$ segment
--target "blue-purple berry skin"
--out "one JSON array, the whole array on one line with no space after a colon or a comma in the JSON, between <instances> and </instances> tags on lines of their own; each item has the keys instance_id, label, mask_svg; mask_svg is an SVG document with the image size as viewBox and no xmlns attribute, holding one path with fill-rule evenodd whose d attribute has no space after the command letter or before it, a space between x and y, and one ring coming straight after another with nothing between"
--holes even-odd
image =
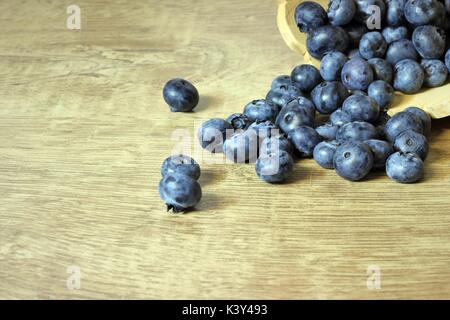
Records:
<instances>
[{"instance_id":1,"label":"blue-purple berry skin","mask_svg":"<svg viewBox=\"0 0 450 320\"><path fill-rule=\"evenodd\" d=\"M404 14L407 21L414 27L426 25L431 25L440 21L445 14L445 9L442 3L436 0L409 0L405 2L404 10Z\"/></svg>"},{"instance_id":2,"label":"blue-purple berry skin","mask_svg":"<svg viewBox=\"0 0 450 320\"><path fill-rule=\"evenodd\" d=\"M315 87L311 93L311 97L313 101L317 111L322 114L329 114L336 110L341 106L343 102L349 95L348 91L342 83L337 81L332 81L328 82L326 81Z\"/></svg>"},{"instance_id":3,"label":"blue-purple berry skin","mask_svg":"<svg viewBox=\"0 0 450 320\"><path fill-rule=\"evenodd\" d=\"M339 146L335 152L333 161L335 169L338 175L345 179L352 181L357 181L361 180L372 170L374 161L372 152L369 146L363 142L355 141L347 141Z\"/></svg>"},{"instance_id":4,"label":"blue-purple berry skin","mask_svg":"<svg viewBox=\"0 0 450 320\"><path fill-rule=\"evenodd\" d=\"M407 130L398 135L394 142L394 146L395 150L405 153L409 152L417 154L422 160L425 160L428 154L429 147L427 139L424 135L411 130Z\"/></svg>"},{"instance_id":5,"label":"blue-purple berry skin","mask_svg":"<svg viewBox=\"0 0 450 320\"><path fill-rule=\"evenodd\" d=\"M292 84L291 77L288 75L280 75L273 79L273 80L271 84L271 89L276 89L283 85L284 85L288 86Z\"/></svg>"},{"instance_id":6,"label":"blue-purple berry skin","mask_svg":"<svg viewBox=\"0 0 450 320\"><path fill-rule=\"evenodd\" d=\"M418 53L425 59L438 59L444 54L446 46L446 36L445 31L435 26L429 25L424 25L416 28L413 33L412 38L413 43Z\"/></svg>"},{"instance_id":7,"label":"blue-purple berry skin","mask_svg":"<svg viewBox=\"0 0 450 320\"><path fill-rule=\"evenodd\" d=\"M168 174L161 179L158 189L161 199L166 203L168 211L172 209L174 213L178 213L195 206L200 200L202 196L202 191L198 182L194 179L187 175L181 174Z\"/></svg>"},{"instance_id":8,"label":"blue-purple berry skin","mask_svg":"<svg viewBox=\"0 0 450 320\"><path fill-rule=\"evenodd\" d=\"M382 34L388 44L390 44L396 41L404 39L409 39L410 35L409 30L407 27L403 26L399 26L397 27L387 27L383 29Z\"/></svg>"},{"instance_id":9,"label":"blue-purple berry skin","mask_svg":"<svg viewBox=\"0 0 450 320\"><path fill-rule=\"evenodd\" d=\"M165 159L161 167L161 174L163 177L170 174L182 174L187 175L196 180L198 180L200 176L201 172L199 164L192 158L188 156L179 154L180 155L173 155Z\"/></svg>"},{"instance_id":10,"label":"blue-purple berry skin","mask_svg":"<svg viewBox=\"0 0 450 320\"><path fill-rule=\"evenodd\" d=\"M317 133L315 129L305 126L301 126L289 132L288 137L296 148L298 154L302 157L310 157L313 155L313 151L316 145L322 141L322 137Z\"/></svg>"},{"instance_id":11,"label":"blue-purple berry skin","mask_svg":"<svg viewBox=\"0 0 450 320\"><path fill-rule=\"evenodd\" d=\"M336 140L341 141L363 141L377 138L377 132L375 127L371 123L359 121L354 121L356 122L351 122L346 124L339 128L336 136Z\"/></svg>"},{"instance_id":12,"label":"blue-purple berry skin","mask_svg":"<svg viewBox=\"0 0 450 320\"><path fill-rule=\"evenodd\" d=\"M337 132L339 128L337 125L333 125L332 123L325 123L315 128L315 129L320 136L325 140L335 140Z\"/></svg>"},{"instance_id":13,"label":"blue-purple berry skin","mask_svg":"<svg viewBox=\"0 0 450 320\"><path fill-rule=\"evenodd\" d=\"M254 100L247 104L244 108L243 113L252 121L275 121L277 115L280 109L278 106L271 102L263 99L258 100Z\"/></svg>"},{"instance_id":14,"label":"blue-purple berry skin","mask_svg":"<svg viewBox=\"0 0 450 320\"><path fill-rule=\"evenodd\" d=\"M363 59L358 58L354 58L349 60L344 66L342 70L341 77L342 82L347 89L352 90L367 90L368 86L373 82L373 72L371 67L369 63Z\"/></svg>"},{"instance_id":15,"label":"blue-purple berry skin","mask_svg":"<svg viewBox=\"0 0 450 320\"><path fill-rule=\"evenodd\" d=\"M198 139L201 146L208 151L215 153L223 152L223 144L226 139L228 134L232 133L234 130L231 124L223 119L217 118L213 118L206 121L199 127L198 132Z\"/></svg>"},{"instance_id":16,"label":"blue-purple berry skin","mask_svg":"<svg viewBox=\"0 0 450 320\"><path fill-rule=\"evenodd\" d=\"M356 22L352 22L342 27L344 28L344 29L347 33L349 37L349 48L357 48L359 45L360 40L364 34L368 32L368 28L365 24L355 23ZM359 53L359 49L355 49L357 50L355 51Z\"/></svg>"},{"instance_id":17,"label":"blue-purple berry skin","mask_svg":"<svg viewBox=\"0 0 450 320\"><path fill-rule=\"evenodd\" d=\"M322 80L319 70L315 66L308 64L304 64L295 67L291 73L291 77L292 83L296 86L302 91L309 93L315 86L319 84Z\"/></svg>"},{"instance_id":18,"label":"blue-purple berry skin","mask_svg":"<svg viewBox=\"0 0 450 320\"><path fill-rule=\"evenodd\" d=\"M424 173L424 163L418 155L414 153L408 153L396 152L391 155L387 160L386 165L386 172L389 177L397 182L402 183L413 183L419 181L423 177Z\"/></svg>"},{"instance_id":19,"label":"blue-purple berry skin","mask_svg":"<svg viewBox=\"0 0 450 320\"><path fill-rule=\"evenodd\" d=\"M293 100L299 96L299 94L295 94L291 92L284 92L271 89L267 94L265 98L267 102L268 101L274 104L280 109Z\"/></svg>"},{"instance_id":20,"label":"blue-purple berry skin","mask_svg":"<svg viewBox=\"0 0 450 320\"><path fill-rule=\"evenodd\" d=\"M341 52L333 51L325 54L321 61L320 68L320 74L322 78L326 81L333 81L340 80L341 71L344 65L348 60L347 56Z\"/></svg>"},{"instance_id":21,"label":"blue-purple berry skin","mask_svg":"<svg viewBox=\"0 0 450 320\"><path fill-rule=\"evenodd\" d=\"M297 25L301 32L309 32L314 30L326 24L327 22L327 16L326 12L323 7L320 6L320 4L310 1L305 1L307 2L300 3L297 7L295 11L295 20Z\"/></svg>"},{"instance_id":22,"label":"blue-purple berry skin","mask_svg":"<svg viewBox=\"0 0 450 320\"><path fill-rule=\"evenodd\" d=\"M389 26L399 26L403 25L405 21L404 14L404 6L406 1L404 0L386 0L386 24Z\"/></svg>"},{"instance_id":23,"label":"blue-purple berry skin","mask_svg":"<svg viewBox=\"0 0 450 320\"><path fill-rule=\"evenodd\" d=\"M226 121L230 123L235 130L246 130L252 122L247 116L241 113L234 113L227 118Z\"/></svg>"},{"instance_id":24,"label":"blue-purple berry skin","mask_svg":"<svg viewBox=\"0 0 450 320\"><path fill-rule=\"evenodd\" d=\"M264 181L270 183L279 183L285 181L290 175L293 169L293 160L291 155L287 152L283 150L279 150L279 151L261 155L256 162L255 169L258 176Z\"/></svg>"},{"instance_id":25,"label":"blue-purple berry skin","mask_svg":"<svg viewBox=\"0 0 450 320\"><path fill-rule=\"evenodd\" d=\"M359 46L359 50L362 57L367 60L374 58L383 58L386 52L387 48L387 43L381 33L377 31L372 31L374 32L369 32L364 35L361 39Z\"/></svg>"},{"instance_id":26,"label":"blue-purple berry skin","mask_svg":"<svg viewBox=\"0 0 450 320\"><path fill-rule=\"evenodd\" d=\"M409 59L406 59L399 62L395 65L394 72L394 78L393 87L397 90L407 94L411 94L416 93L421 89L425 78L425 74L420 64L413 60Z\"/></svg>"},{"instance_id":27,"label":"blue-purple berry skin","mask_svg":"<svg viewBox=\"0 0 450 320\"><path fill-rule=\"evenodd\" d=\"M435 59L433 60L423 59L421 65L424 71L424 86L432 88L441 86L445 84L447 80L448 76L448 71L445 64L440 60Z\"/></svg>"},{"instance_id":28,"label":"blue-purple berry skin","mask_svg":"<svg viewBox=\"0 0 450 320\"><path fill-rule=\"evenodd\" d=\"M347 123L351 122L352 120L351 116L346 112L341 109L337 109L337 110L333 112L330 116L330 120L332 124L339 127L342 126Z\"/></svg>"},{"instance_id":29,"label":"blue-purple berry skin","mask_svg":"<svg viewBox=\"0 0 450 320\"><path fill-rule=\"evenodd\" d=\"M400 61L407 59L418 61L419 59L419 55L416 50L411 40L407 39L403 39L392 42L388 47L386 54L386 58L385 56L386 61L393 65L395 65Z\"/></svg>"},{"instance_id":30,"label":"blue-purple berry skin","mask_svg":"<svg viewBox=\"0 0 450 320\"><path fill-rule=\"evenodd\" d=\"M246 132L249 133L247 132L253 131L259 139L259 143L261 143L264 138L274 136L280 135L281 133L280 129L271 121L254 121L248 128Z\"/></svg>"},{"instance_id":31,"label":"blue-purple berry skin","mask_svg":"<svg viewBox=\"0 0 450 320\"><path fill-rule=\"evenodd\" d=\"M391 118L389 114L385 111L381 111L379 116L377 120L373 123L376 129L377 135L379 139L385 139L385 128L386 124L389 120Z\"/></svg>"},{"instance_id":32,"label":"blue-purple berry skin","mask_svg":"<svg viewBox=\"0 0 450 320\"><path fill-rule=\"evenodd\" d=\"M374 58L367 61L371 65L373 72L374 76L374 80L382 80L390 84L392 84L394 75L394 73L392 65L385 60L380 58Z\"/></svg>"},{"instance_id":33,"label":"blue-purple berry skin","mask_svg":"<svg viewBox=\"0 0 450 320\"><path fill-rule=\"evenodd\" d=\"M388 121L385 126L385 135L388 141L394 142L398 135L407 130L412 130L419 133L423 133L423 126L422 122L420 118L414 114L410 112L401 112L396 114L391 118Z\"/></svg>"},{"instance_id":34,"label":"blue-purple berry skin","mask_svg":"<svg viewBox=\"0 0 450 320\"><path fill-rule=\"evenodd\" d=\"M450 73L450 49L448 49L445 55L445 64L447 68L449 73Z\"/></svg>"},{"instance_id":35,"label":"blue-purple berry skin","mask_svg":"<svg viewBox=\"0 0 450 320\"><path fill-rule=\"evenodd\" d=\"M371 83L368 89L368 95L376 101L382 110L389 108L393 101L395 96L394 90L390 84L382 80L378 80Z\"/></svg>"},{"instance_id":36,"label":"blue-purple berry skin","mask_svg":"<svg viewBox=\"0 0 450 320\"><path fill-rule=\"evenodd\" d=\"M326 169L334 169L334 163L333 161L335 152L337 149L341 144L341 143L335 140L330 140L332 141L323 141L316 145L314 149L313 156L314 160L322 167Z\"/></svg>"},{"instance_id":37,"label":"blue-purple berry skin","mask_svg":"<svg viewBox=\"0 0 450 320\"><path fill-rule=\"evenodd\" d=\"M294 147L292 143L291 143L289 139L283 135L277 135L275 136L267 137L263 139L260 145L260 155L279 152L281 150L287 152L292 155L294 152Z\"/></svg>"},{"instance_id":38,"label":"blue-purple berry skin","mask_svg":"<svg viewBox=\"0 0 450 320\"><path fill-rule=\"evenodd\" d=\"M384 169L385 167L386 161L389 156L394 152L394 150L391 143L388 142L383 140L374 139L370 139L363 142L369 146L373 154L374 160L373 168L376 169Z\"/></svg>"},{"instance_id":39,"label":"blue-purple berry skin","mask_svg":"<svg viewBox=\"0 0 450 320\"><path fill-rule=\"evenodd\" d=\"M310 55L316 59L320 59L327 53L333 51L345 52L347 50L349 43L349 37L346 31L342 28L337 26L326 25L311 31L308 34L306 43L307 45L307 49Z\"/></svg>"},{"instance_id":40,"label":"blue-purple berry skin","mask_svg":"<svg viewBox=\"0 0 450 320\"><path fill-rule=\"evenodd\" d=\"M330 24L337 26L342 26L346 25L351 22L356 12L356 6L354 0L330 0L329 3L327 13Z\"/></svg>"},{"instance_id":41,"label":"blue-purple berry skin","mask_svg":"<svg viewBox=\"0 0 450 320\"><path fill-rule=\"evenodd\" d=\"M408 112L413 114L418 117L421 121L423 128L423 134L427 136L428 135L429 135L431 131L432 121L430 115L425 111L420 108L413 106L412 106L405 109L404 112Z\"/></svg>"},{"instance_id":42,"label":"blue-purple berry skin","mask_svg":"<svg viewBox=\"0 0 450 320\"><path fill-rule=\"evenodd\" d=\"M176 78L171 80L166 83L163 89L163 97L166 103L170 106L170 110L173 112L188 112L193 110L197 105L199 101L199 94L196 88L188 81L180 78Z\"/></svg>"},{"instance_id":43,"label":"blue-purple berry skin","mask_svg":"<svg viewBox=\"0 0 450 320\"><path fill-rule=\"evenodd\" d=\"M369 96L359 95L352 95L345 100L342 106L343 111L350 115L352 121L356 121L373 122L378 118L380 111L380 107L376 101L376 100Z\"/></svg>"},{"instance_id":44,"label":"blue-purple berry skin","mask_svg":"<svg viewBox=\"0 0 450 320\"><path fill-rule=\"evenodd\" d=\"M284 133L288 134L292 130L301 126L308 126L313 127L315 120L315 107L313 103L308 98L300 97L292 101L282 108L276 119L276 124Z\"/></svg>"}]
</instances>

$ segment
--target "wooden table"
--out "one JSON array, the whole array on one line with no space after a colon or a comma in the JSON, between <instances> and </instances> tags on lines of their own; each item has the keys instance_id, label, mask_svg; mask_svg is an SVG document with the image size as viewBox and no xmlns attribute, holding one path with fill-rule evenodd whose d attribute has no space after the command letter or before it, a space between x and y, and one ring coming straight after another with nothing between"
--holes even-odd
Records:
<instances>
[{"instance_id":1,"label":"wooden table","mask_svg":"<svg viewBox=\"0 0 450 320\"><path fill-rule=\"evenodd\" d=\"M408 185L395 184L382 173L373 174L365 182L351 183L337 177L334 172L321 169L311 160L297 161L290 183L275 186L263 183L255 175L253 166L224 164L222 156L198 152L194 128L200 121L241 111L247 101L264 96L274 76L288 72L302 60L288 50L278 33L275 21L275 4L269 1L214 0L188 1L76 1L81 10L81 30L67 30L67 4L54 0L34 2L2 1L0 5L1 47L0 72L1 103L0 112L0 299L114 298L450 298L450 123L448 119L435 122L425 178L420 184ZM167 214L157 192L160 165L181 141L171 139L173 132L182 133L190 143L186 151L202 162L203 199L194 212L178 216ZM192 81L201 92L201 101L194 113L170 113L162 98L162 86L172 77L183 77ZM381 289L367 286L369 265L381 270Z\"/></svg>"}]
</instances>

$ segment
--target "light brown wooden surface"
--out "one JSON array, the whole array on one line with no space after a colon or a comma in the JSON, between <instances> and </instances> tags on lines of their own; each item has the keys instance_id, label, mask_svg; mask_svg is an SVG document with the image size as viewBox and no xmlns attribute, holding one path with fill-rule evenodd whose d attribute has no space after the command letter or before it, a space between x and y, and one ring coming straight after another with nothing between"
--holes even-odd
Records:
<instances>
[{"instance_id":1,"label":"light brown wooden surface","mask_svg":"<svg viewBox=\"0 0 450 320\"><path fill-rule=\"evenodd\" d=\"M366 182L351 183L338 178L334 172L321 169L311 160L297 161L291 183L274 186L259 181L252 165L202 164L203 199L194 212L178 216L167 214L157 192L160 165L178 143L170 139L174 129L187 129L195 146L194 125L199 121L240 111L249 100L264 96L274 76L288 72L302 60L283 43L276 26L276 5L270 1L154 1L76 1L81 9L82 31L66 30L66 7L74 2L48 1L1 1L0 6L1 48L0 69L0 298L58 299L63 298L444 298L450 298L450 120L435 121L425 178L420 184L402 185L392 182L382 173L372 175ZM178 76L190 79L203 96L194 114L169 113L160 92L166 80ZM368 265L378 265L381 269L381 290L369 290L366 285ZM66 285L68 266L78 266L81 271L81 289L69 290Z\"/></svg>"}]
</instances>

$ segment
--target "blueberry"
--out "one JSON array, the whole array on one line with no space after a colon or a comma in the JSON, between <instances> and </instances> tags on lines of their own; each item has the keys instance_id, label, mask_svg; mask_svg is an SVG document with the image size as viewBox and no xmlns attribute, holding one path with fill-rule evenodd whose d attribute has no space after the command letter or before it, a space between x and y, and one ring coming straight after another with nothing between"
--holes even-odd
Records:
<instances>
[{"instance_id":1,"label":"blueberry","mask_svg":"<svg viewBox=\"0 0 450 320\"><path fill-rule=\"evenodd\" d=\"M251 163L255 162L258 156L258 136L254 130L251 130L243 132L239 132L232 136L227 139L224 144L224 153L227 158L232 161L236 163Z\"/></svg>"},{"instance_id":2,"label":"blueberry","mask_svg":"<svg viewBox=\"0 0 450 320\"><path fill-rule=\"evenodd\" d=\"M423 177L424 167L423 161L421 160L419 156L413 153L406 153L396 152L389 157L386 163L386 171L388 176L392 179L400 183L413 183L418 181Z\"/></svg>"},{"instance_id":3,"label":"blueberry","mask_svg":"<svg viewBox=\"0 0 450 320\"><path fill-rule=\"evenodd\" d=\"M246 130L252 122L247 116L241 113L234 113L227 118L226 121L230 123L235 130Z\"/></svg>"},{"instance_id":4,"label":"blueberry","mask_svg":"<svg viewBox=\"0 0 450 320\"><path fill-rule=\"evenodd\" d=\"M403 26L400 26L396 27L387 27L383 29L382 34L388 44L390 44L396 41L404 39L409 39L409 31L407 27Z\"/></svg>"},{"instance_id":5,"label":"blueberry","mask_svg":"<svg viewBox=\"0 0 450 320\"><path fill-rule=\"evenodd\" d=\"M388 47L386 54L386 59L390 64L394 65L402 60L408 59L415 60L419 60L419 56L411 40L405 39L396 41L392 42Z\"/></svg>"},{"instance_id":6,"label":"blueberry","mask_svg":"<svg viewBox=\"0 0 450 320\"><path fill-rule=\"evenodd\" d=\"M252 121L267 121L265 120L271 121L275 121L277 115L279 111L279 107L273 103L263 99L258 100L254 100L247 104L244 108L243 113Z\"/></svg>"},{"instance_id":7,"label":"blueberry","mask_svg":"<svg viewBox=\"0 0 450 320\"><path fill-rule=\"evenodd\" d=\"M351 22L355 14L356 10L356 6L354 0L330 0L329 2L327 15L329 20L330 24L337 26L345 25Z\"/></svg>"},{"instance_id":8,"label":"blueberry","mask_svg":"<svg viewBox=\"0 0 450 320\"><path fill-rule=\"evenodd\" d=\"M392 145L392 144L386 141L374 139L370 139L363 142L368 145L371 150L373 154L374 160L373 168L376 169L380 169L385 168L387 158L394 152Z\"/></svg>"},{"instance_id":9,"label":"blueberry","mask_svg":"<svg viewBox=\"0 0 450 320\"><path fill-rule=\"evenodd\" d=\"M374 161L372 152L368 145L364 143L356 141L347 141L338 147L335 152L333 161L334 163L334 167L338 175L345 179L352 181L358 181L364 178L372 169Z\"/></svg>"},{"instance_id":10,"label":"blueberry","mask_svg":"<svg viewBox=\"0 0 450 320\"><path fill-rule=\"evenodd\" d=\"M266 97L266 101L269 101L278 106L280 109L288 103L294 99L304 94L299 90L299 88L291 84L292 85L282 85L273 89L271 89L268 93Z\"/></svg>"},{"instance_id":11,"label":"blueberry","mask_svg":"<svg viewBox=\"0 0 450 320\"><path fill-rule=\"evenodd\" d=\"M373 122L379 117L380 107L374 98L369 97L371 96L357 95L352 95L345 100L342 106L343 111L350 115L352 121L356 121Z\"/></svg>"},{"instance_id":12,"label":"blueberry","mask_svg":"<svg viewBox=\"0 0 450 320\"><path fill-rule=\"evenodd\" d=\"M446 14L442 4L435 0L408 0L405 4L404 8L404 12L406 20L412 25L416 27L430 24L434 24L442 19L442 16Z\"/></svg>"},{"instance_id":13,"label":"blueberry","mask_svg":"<svg viewBox=\"0 0 450 320\"><path fill-rule=\"evenodd\" d=\"M198 139L201 146L205 149L213 153L222 152L223 144L227 136L227 132L229 136L234 130L231 124L224 120L219 118L213 118L205 122L204 122L198 130Z\"/></svg>"},{"instance_id":14,"label":"blueberry","mask_svg":"<svg viewBox=\"0 0 450 320\"><path fill-rule=\"evenodd\" d=\"M385 4L383 0L355 0L356 8L356 12L354 20L365 25L367 24L367 20L371 17L373 16L373 11L372 6L379 6L382 20L381 22L383 22L383 20L384 16L385 18L386 8Z\"/></svg>"},{"instance_id":15,"label":"blueberry","mask_svg":"<svg viewBox=\"0 0 450 320\"><path fill-rule=\"evenodd\" d=\"M254 131L258 137L259 144L263 139L267 137L275 136L280 134L280 131L278 127L271 121L256 121L249 126L247 131Z\"/></svg>"},{"instance_id":16,"label":"blueberry","mask_svg":"<svg viewBox=\"0 0 450 320\"><path fill-rule=\"evenodd\" d=\"M305 1L307 2L300 3L297 7L295 11L295 20L301 32L310 32L326 24L327 22L327 15L325 10L317 3L309 1Z\"/></svg>"},{"instance_id":17,"label":"blueberry","mask_svg":"<svg viewBox=\"0 0 450 320\"><path fill-rule=\"evenodd\" d=\"M422 26L416 28L413 33L412 38L413 43L417 51L423 58L428 59L439 59L443 54L445 50L446 42L446 36L444 31L434 26L428 25Z\"/></svg>"},{"instance_id":18,"label":"blueberry","mask_svg":"<svg viewBox=\"0 0 450 320\"><path fill-rule=\"evenodd\" d=\"M307 47L309 54L313 57L317 59L321 59L326 53L333 51L345 52L348 47L349 41L349 37L345 30L340 27L330 26L332 25L326 25L312 31L308 33L307 40Z\"/></svg>"},{"instance_id":19,"label":"blueberry","mask_svg":"<svg viewBox=\"0 0 450 320\"><path fill-rule=\"evenodd\" d=\"M417 154L422 160L425 160L428 154L428 150L429 148L427 139L424 135L411 130L406 130L397 136L394 143L394 148L398 151L405 153L409 152Z\"/></svg>"},{"instance_id":20,"label":"blueberry","mask_svg":"<svg viewBox=\"0 0 450 320\"><path fill-rule=\"evenodd\" d=\"M336 140L341 141L363 141L377 138L377 132L375 127L371 124L367 122L357 121L351 122L346 124L339 128L336 136Z\"/></svg>"},{"instance_id":21,"label":"blueberry","mask_svg":"<svg viewBox=\"0 0 450 320\"><path fill-rule=\"evenodd\" d=\"M419 133L423 133L423 126L422 122L420 118L414 114L410 112L401 112L396 114L386 123L385 128L385 135L388 141L394 142L398 135L403 132L407 130L412 130Z\"/></svg>"},{"instance_id":22,"label":"blueberry","mask_svg":"<svg viewBox=\"0 0 450 320\"><path fill-rule=\"evenodd\" d=\"M347 33L349 37L349 47L351 48L358 47L359 45L360 40L364 34L368 32L368 30L365 24L353 23L351 23L343 27L344 29Z\"/></svg>"},{"instance_id":23,"label":"blueberry","mask_svg":"<svg viewBox=\"0 0 450 320\"><path fill-rule=\"evenodd\" d=\"M283 135L275 135L277 136L266 137L266 138L262 140L260 147L260 154L267 154L277 152L281 150L288 152L289 154L293 154L294 150L294 147L290 141Z\"/></svg>"},{"instance_id":24,"label":"blueberry","mask_svg":"<svg viewBox=\"0 0 450 320\"><path fill-rule=\"evenodd\" d=\"M172 112L187 112L193 110L197 105L199 101L199 95L197 90L191 83L186 80L177 78L169 81L165 84L163 91L163 95L165 102L169 105Z\"/></svg>"},{"instance_id":25,"label":"blueberry","mask_svg":"<svg viewBox=\"0 0 450 320\"><path fill-rule=\"evenodd\" d=\"M429 114L420 108L413 106L412 106L405 109L404 112L408 112L413 114L418 117L421 121L423 129L423 134L428 135L431 131L431 118Z\"/></svg>"},{"instance_id":26,"label":"blueberry","mask_svg":"<svg viewBox=\"0 0 450 320\"><path fill-rule=\"evenodd\" d=\"M200 200L202 196L202 191L198 182L194 179L187 175L181 174L170 174L163 177L160 182L158 188L161 199L166 203L168 211L172 209L174 213L182 212L196 205Z\"/></svg>"},{"instance_id":27,"label":"blueberry","mask_svg":"<svg viewBox=\"0 0 450 320\"><path fill-rule=\"evenodd\" d=\"M303 91L308 93L318 84L322 81L319 70L312 65L307 64L303 64L295 67L292 71L291 75L291 79L293 83Z\"/></svg>"},{"instance_id":28,"label":"blueberry","mask_svg":"<svg viewBox=\"0 0 450 320\"><path fill-rule=\"evenodd\" d=\"M419 91L422 87L425 75L423 70L420 64L413 60L409 59L405 59L397 63L394 68L394 80L393 85L395 89L404 93L409 94L415 93Z\"/></svg>"},{"instance_id":29,"label":"blueberry","mask_svg":"<svg viewBox=\"0 0 450 320\"><path fill-rule=\"evenodd\" d=\"M448 14L450 14L450 0L445 0L445 7Z\"/></svg>"},{"instance_id":30,"label":"blueberry","mask_svg":"<svg viewBox=\"0 0 450 320\"><path fill-rule=\"evenodd\" d=\"M404 24L404 10L405 0L386 0L386 21L387 25L392 26L400 26Z\"/></svg>"},{"instance_id":31,"label":"blueberry","mask_svg":"<svg viewBox=\"0 0 450 320\"><path fill-rule=\"evenodd\" d=\"M373 71L374 76L374 80L382 80L392 85L394 74L392 66L392 65L385 60L380 58L375 58L368 60L368 62L371 66Z\"/></svg>"},{"instance_id":32,"label":"blueberry","mask_svg":"<svg viewBox=\"0 0 450 320\"><path fill-rule=\"evenodd\" d=\"M282 109L278 115L276 120L276 124L281 130L287 134L292 130L301 126L308 126L313 127L315 120L315 108L313 103L308 99L303 97L299 97L288 104L284 107Z\"/></svg>"},{"instance_id":33,"label":"blueberry","mask_svg":"<svg viewBox=\"0 0 450 320\"><path fill-rule=\"evenodd\" d=\"M339 128L337 125L334 125L330 123L326 123L324 124L319 126L315 128L315 129L320 136L325 140L335 140L337 132Z\"/></svg>"},{"instance_id":34,"label":"blueberry","mask_svg":"<svg viewBox=\"0 0 450 320\"><path fill-rule=\"evenodd\" d=\"M450 74L450 49L446 52L445 59L445 63L447 68Z\"/></svg>"},{"instance_id":35,"label":"blueberry","mask_svg":"<svg viewBox=\"0 0 450 320\"><path fill-rule=\"evenodd\" d=\"M347 56L340 52L333 51L333 52L328 53L322 58L320 66L320 74L325 81L331 81L340 80L341 71L344 65L348 60Z\"/></svg>"},{"instance_id":36,"label":"blueberry","mask_svg":"<svg viewBox=\"0 0 450 320\"><path fill-rule=\"evenodd\" d=\"M348 91L341 82L335 81L329 82L323 82L314 88L311 93L311 97L317 110L318 111L323 114L330 114L341 106L343 102L349 95Z\"/></svg>"},{"instance_id":37,"label":"blueberry","mask_svg":"<svg viewBox=\"0 0 450 320\"><path fill-rule=\"evenodd\" d=\"M313 157L316 162L322 167L326 169L334 169L334 165L333 158L334 160L334 155L337 149L341 144L341 143L335 140L331 141L325 141L318 143L314 149L313 156Z\"/></svg>"},{"instance_id":38,"label":"blueberry","mask_svg":"<svg viewBox=\"0 0 450 320\"><path fill-rule=\"evenodd\" d=\"M381 109L386 109L392 104L395 94L394 95L394 90L390 84L386 82L381 80L378 80L371 83L368 89L368 93L369 97L371 97L377 102Z\"/></svg>"},{"instance_id":39,"label":"blueberry","mask_svg":"<svg viewBox=\"0 0 450 320\"><path fill-rule=\"evenodd\" d=\"M310 157L313 155L313 151L315 146L322 141L321 137L313 128L305 126L301 126L294 129L289 132L288 137L291 141L297 150L300 156L305 157Z\"/></svg>"},{"instance_id":40,"label":"blueberry","mask_svg":"<svg viewBox=\"0 0 450 320\"><path fill-rule=\"evenodd\" d=\"M277 76L272 82L271 85L271 89L274 89L278 88L283 85L288 86L292 84L291 77L288 75L279 75L281 76Z\"/></svg>"},{"instance_id":41,"label":"blueberry","mask_svg":"<svg viewBox=\"0 0 450 320\"><path fill-rule=\"evenodd\" d=\"M170 174L182 174L187 175L196 180L200 177L200 166L195 160L188 156L179 154L181 155L175 155L171 156L164 160L161 169L161 174L163 177Z\"/></svg>"},{"instance_id":42,"label":"blueberry","mask_svg":"<svg viewBox=\"0 0 450 320\"><path fill-rule=\"evenodd\" d=\"M377 58L381 58L385 55L387 48L387 43L384 38L380 32L375 31L371 32L365 34L361 39L359 46L359 50L362 57L366 59Z\"/></svg>"},{"instance_id":43,"label":"blueberry","mask_svg":"<svg viewBox=\"0 0 450 320\"><path fill-rule=\"evenodd\" d=\"M256 162L255 170L257 174L263 181L271 183L276 183L281 182L287 179L291 173L293 169L293 160L290 154L282 150L277 151L279 152L275 152L261 155Z\"/></svg>"},{"instance_id":44,"label":"blueberry","mask_svg":"<svg viewBox=\"0 0 450 320\"><path fill-rule=\"evenodd\" d=\"M444 63L440 60L422 60L421 65L424 71L425 78L424 79L424 85L428 87L438 87L443 85L447 80L448 75L448 71Z\"/></svg>"},{"instance_id":45,"label":"blueberry","mask_svg":"<svg viewBox=\"0 0 450 320\"><path fill-rule=\"evenodd\" d=\"M351 116L346 112L341 109L337 109L337 110L333 112L330 116L330 120L333 125L338 126L342 126L347 123L351 122Z\"/></svg>"},{"instance_id":46,"label":"blueberry","mask_svg":"<svg viewBox=\"0 0 450 320\"><path fill-rule=\"evenodd\" d=\"M366 60L355 58L348 61L344 66L342 70L341 79L343 84L350 90L366 90L370 84L373 80L373 73L372 69L370 65Z\"/></svg>"}]
</instances>

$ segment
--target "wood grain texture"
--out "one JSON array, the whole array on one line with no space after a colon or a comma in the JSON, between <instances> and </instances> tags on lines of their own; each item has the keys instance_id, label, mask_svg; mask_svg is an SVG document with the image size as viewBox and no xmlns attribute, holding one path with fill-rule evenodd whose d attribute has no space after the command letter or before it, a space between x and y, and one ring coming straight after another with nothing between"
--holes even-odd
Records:
<instances>
[{"instance_id":1,"label":"wood grain texture","mask_svg":"<svg viewBox=\"0 0 450 320\"><path fill-rule=\"evenodd\" d=\"M412 185L397 185L380 172L364 182L351 183L338 178L333 172L320 169L312 160L297 161L291 182L281 185L268 185L258 180L252 165L213 164L207 160L224 160L221 156L195 152L194 126L200 121L240 111L249 100L264 96L272 78L279 74L287 73L302 60L286 47L276 27L276 5L270 1L207 0L191 1L76 1L81 8L82 30L66 30L66 2L50 1L0 1L1 50L0 67L1 108L0 112L0 298L17 299L142 298L439 298L450 298L450 120L435 121L424 182ZM203 158L201 183L205 195L196 210L181 216L168 215L157 193L160 164L180 142L170 139L175 129L188 130L185 138L193 140L189 153ZM170 113L161 96L162 87L167 80L179 76L191 80L201 92L201 103L193 114ZM381 269L381 290L369 290L366 285L368 265L378 265ZM81 268L81 289L72 291L66 287L68 265Z\"/></svg>"}]
</instances>

